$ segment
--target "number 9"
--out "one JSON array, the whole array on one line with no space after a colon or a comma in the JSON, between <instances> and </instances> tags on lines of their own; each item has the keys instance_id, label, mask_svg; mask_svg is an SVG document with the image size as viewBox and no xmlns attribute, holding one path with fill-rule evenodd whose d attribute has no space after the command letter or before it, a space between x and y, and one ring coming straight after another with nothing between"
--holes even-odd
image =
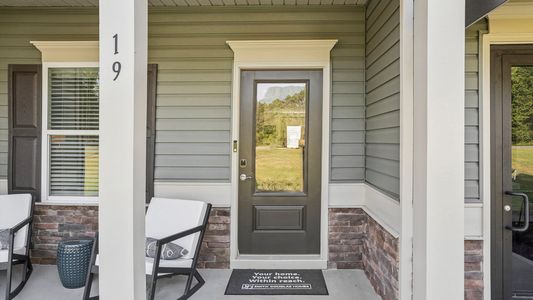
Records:
<instances>
[{"instance_id":1,"label":"number 9","mask_svg":"<svg viewBox=\"0 0 533 300\"><path fill-rule=\"evenodd\" d=\"M117 73L116 74L113 80L114 82L117 79L121 71L121 63L117 61L113 63L112 68L113 72Z\"/></svg>"}]
</instances>

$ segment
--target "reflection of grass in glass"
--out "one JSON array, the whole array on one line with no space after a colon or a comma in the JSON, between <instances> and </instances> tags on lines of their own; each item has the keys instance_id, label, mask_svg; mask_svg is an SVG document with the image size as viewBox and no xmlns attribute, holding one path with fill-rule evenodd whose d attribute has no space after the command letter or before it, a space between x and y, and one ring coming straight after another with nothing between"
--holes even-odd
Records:
<instances>
[{"instance_id":1,"label":"reflection of grass in glass","mask_svg":"<svg viewBox=\"0 0 533 300\"><path fill-rule=\"evenodd\" d=\"M514 174L516 178L513 182L513 190L526 193L530 199L530 204L533 200L533 147L527 146L528 147L513 146L512 151L512 167ZM518 197L513 197L512 205L513 207L513 211L518 213L522 204L522 200Z\"/></svg>"},{"instance_id":2,"label":"reflection of grass in glass","mask_svg":"<svg viewBox=\"0 0 533 300\"><path fill-rule=\"evenodd\" d=\"M284 191L291 192L303 190L303 153L302 148L295 149L279 148L264 146L258 146L256 149L256 189L259 191Z\"/></svg>"}]
</instances>

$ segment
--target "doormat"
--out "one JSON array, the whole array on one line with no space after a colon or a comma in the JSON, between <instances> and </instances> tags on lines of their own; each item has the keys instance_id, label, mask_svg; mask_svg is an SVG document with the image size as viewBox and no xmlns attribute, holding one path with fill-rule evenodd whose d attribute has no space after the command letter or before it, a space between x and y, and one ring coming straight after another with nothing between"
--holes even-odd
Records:
<instances>
[{"instance_id":1,"label":"doormat","mask_svg":"<svg viewBox=\"0 0 533 300\"><path fill-rule=\"evenodd\" d=\"M245 269L234 269L232 273L225 291L225 295L328 295L327 287L321 270L267 270Z\"/></svg>"}]
</instances>

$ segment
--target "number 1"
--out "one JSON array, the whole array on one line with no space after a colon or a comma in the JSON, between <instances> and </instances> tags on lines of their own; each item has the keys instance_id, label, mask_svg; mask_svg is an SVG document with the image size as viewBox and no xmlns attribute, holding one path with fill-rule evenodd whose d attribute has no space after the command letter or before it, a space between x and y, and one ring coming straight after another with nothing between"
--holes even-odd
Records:
<instances>
[{"instance_id":1,"label":"number 1","mask_svg":"<svg viewBox=\"0 0 533 300\"><path fill-rule=\"evenodd\" d=\"M119 53L118 50L118 34L117 34L113 35L113 36L115 47L114 54L118 54Z\"/></svg>"}]
</instances>

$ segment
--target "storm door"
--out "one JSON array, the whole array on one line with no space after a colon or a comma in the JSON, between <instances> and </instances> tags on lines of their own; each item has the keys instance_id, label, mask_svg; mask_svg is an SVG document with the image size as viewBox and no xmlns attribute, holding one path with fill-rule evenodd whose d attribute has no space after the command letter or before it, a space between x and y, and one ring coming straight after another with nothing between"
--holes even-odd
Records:
<instances>
[{"instance_id":1,"label":"storm door","mask_svg":"<svg viewBox=\"0 0 533 300\"><path fill-rule=\"evenodd\" d=\"M491 165L492 171L492 253L493 268L492 299L533 299L533 227L531 223L533 215L533 146L533 46L494 46L492 53L492 117L492 161Z\"/></svg>"},{"instance_id":2,"label":"storm door","mask_svg":"<svg viewBox=\"0 0 533 300\"><path fill-rule=\"evenodd\" d=\"M239 172L239 227L239 254L320 254L321 157L322 109L322 71L311 70L309 71L241 71L240 110L240 144L238 168Z\"/></svg>"}]
</instances>

